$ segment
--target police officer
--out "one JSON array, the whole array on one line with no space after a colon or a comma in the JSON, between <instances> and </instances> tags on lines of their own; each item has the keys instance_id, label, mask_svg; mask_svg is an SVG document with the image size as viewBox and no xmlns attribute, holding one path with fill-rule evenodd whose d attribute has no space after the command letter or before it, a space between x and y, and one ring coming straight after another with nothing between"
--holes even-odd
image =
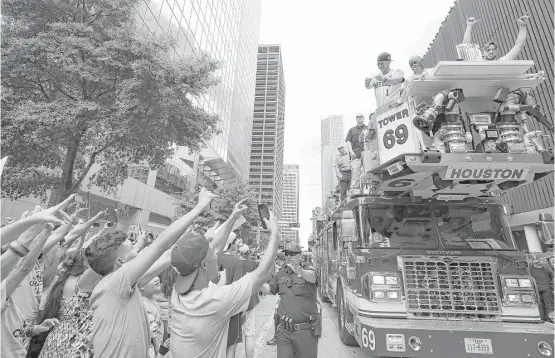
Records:
<instances>
[{"instance_id":1,"label":"police officer","mask_svg":"<svg viewBox=\"0 0 555 358\"><path fill-rule=\"evenodd\" d=\"M301 248L299 244L289 243L285 248L285 261L276 275L266 284L262 288L263 293L280 294L280 301L274 317L277 324L276 336L277 352L277 358L317 358L318 339L321 335L321 311L316 296L318 283L315 270L310 267L302 268L300 264L301 260Z\"/></svg>"}]
</instances>

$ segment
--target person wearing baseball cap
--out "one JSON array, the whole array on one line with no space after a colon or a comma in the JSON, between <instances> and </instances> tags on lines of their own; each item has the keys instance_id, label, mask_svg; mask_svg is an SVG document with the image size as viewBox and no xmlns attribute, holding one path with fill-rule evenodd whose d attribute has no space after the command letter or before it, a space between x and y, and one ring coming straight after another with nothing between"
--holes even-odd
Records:
<instances>
[{"instance_id":1,"label":"person wearing baseball cap","mask_svg":"<svg viewBox=\"0 0 555 358\"><path fill-rule=\"evenodd\" d=\"M185 235L171 251L171 265L178 274L175 282L171 300L171 327L170 344L171 356L178 357L185 354L189 357L201 357L214 358L226 356L227 340L230 317L247 310L252 295L256 294L269 277L270 267L274 265L276 257L278 242L278 223L271 212L270 217L265 222L270 231L270 239L264 256L256 269L230 285L218 286L211 284L211 280L217 276L217 254L224 246L228 237L229 233L224 231L210 243L204 235L191 233Z\"/></svg>"},{"instance_id":2,"label":"person wearing baseball cap","mask_svg":"<svg viewBox=\"0 0 555 358\"><path fill-rule=\"evenodd\" d=\"M345 198L351 182L351 166L350 155L346 151L344 146L338 146L338 154L336 155L334 169L339 182L340 192L340 199L342 202Z\"/></svg>"},{"instance_id":3,"label":"person wearing baseball cap","mask_svg":"<svg viewBox=\"0 0 555 358\"><path fill-rule=\"evenodd\" d=\"M485 61L498 60L515 60L519 55L525 44L527 36L527 26L529 22L529 16L522 16L516 20L519 27L519 31L513 48L505 55L498 59L498 46L495 42L491 41L486 42L482 47L482 55ZM472 40L472 30L479 20L473 17L469 17L467 20L467 27L464 35L462 44L471 44Z\"/></svg>"},{"instance_id":4,"label":"person wearing baseball cap","mask_svg":"<svg viewBox=\"0 0 555 358\"><path fill-rule=\"evenodd\" d=\"M85 255L91 269L102 277L92 292L90 298L90 306L93 313L93 330L91 339L95 355L99 357L111 357L126 358L147 357L149 352L150 332L148 319L139 289L139 281L147 272L176 242L194 221L210 204L212 200L217 195L203 189L200 193L197 205L188 213L174 222L150 245L137 254L126 235L122 233L108 233L97 238L85 251Z\"/></svg>"},{"instance_id":5,"label":"person wearing baseball cap","mask_svg":"<svg viewBox=\"0 0 555 358\"><path fill-rule=\"evenodd\" d=\"M376 99L376 106L380 107L388 100L394 96L399 94L404 80L404 74L400 69L391 69L391 54L384 52L378 56L377 61L378 68L381 72L376 75L365 78L365 87L368 89L374 88Z\"/></svg>"}]
</instances>

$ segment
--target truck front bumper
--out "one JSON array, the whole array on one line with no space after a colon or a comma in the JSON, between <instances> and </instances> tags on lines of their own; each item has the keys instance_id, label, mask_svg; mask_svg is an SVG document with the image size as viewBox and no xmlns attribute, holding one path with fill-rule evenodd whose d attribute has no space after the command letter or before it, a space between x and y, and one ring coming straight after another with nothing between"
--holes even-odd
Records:
<instances>
[{"instance_id":1,"label":"truck front bumper","mask_svg":"<svg viewBox=\"0 0 555 358\"><path fill-rule=\"evenodd\" d=\"M515 323L493 322L422 320L355 317L355 336L360 346L366 351L377 357L383 357L458 358L481 357L488 358L504 358L553 357L554 339L554 325L550 323ZM537 346L542 342L548 343L551 348L551 355L541 355ZM418 351L410 345L416 342L421 342Z\"/></svg>"}]
</instances>

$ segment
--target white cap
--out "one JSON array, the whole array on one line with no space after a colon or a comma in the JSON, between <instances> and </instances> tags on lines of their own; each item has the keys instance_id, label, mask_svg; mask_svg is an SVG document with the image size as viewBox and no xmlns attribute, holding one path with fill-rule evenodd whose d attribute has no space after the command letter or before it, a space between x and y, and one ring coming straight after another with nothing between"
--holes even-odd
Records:
<instances>
[{"instance_id":1,"label":"white cap","mask_svg":"<svg viewBox=\"0 0 555 358\"><path fill-rule=\"evenodd\" d=\"M245 244L243 245L237 250L241 253L245 253L249 250L249 246Z\"/></svg>"}]
</instances>

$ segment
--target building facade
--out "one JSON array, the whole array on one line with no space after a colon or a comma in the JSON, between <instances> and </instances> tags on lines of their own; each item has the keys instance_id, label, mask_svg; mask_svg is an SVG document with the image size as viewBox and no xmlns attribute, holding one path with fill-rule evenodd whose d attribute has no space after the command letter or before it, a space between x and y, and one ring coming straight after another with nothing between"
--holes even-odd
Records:
<instances>
[{"instance_id":1,"label":"building facade","mask_svg":"<svg viewBox=\"0 0 555 358\"><path fill-rule=\"evenodd\" d=\"M285 85L281 49L280 45L259 45L255 89L250 164L249 183L253 191L257 196L260 202L269 204L279 220L282 216L283 173L285 103Z\"/></svg>"},{"instance_id":2,"label":"building facade","mask_svg":"<svg viewBox=\"0 0 555 358\"><path fill-rule=\"evenodd\" d=\"M471 16L481 19L473 28L472 42L482 45L490 41L497 43L500 55L506 54L514 45L519 30L515 20L526 14L530 17L530 23L527 27L527 41L517 60L534 60L534 66L529 70L530 74L545 71L546 79L532 92L536 102L540 105L552 127L554 112L554 43L552 34L554 33L554 13L553 0L530 0L526 1L506 0L458 0L451 9L430 46L423 57L425 67L434 67L439 60L457 60L455 45L461 43L466 27L466 19ZM525 214L545 210L551 212L554 205L554 177L552 173L529 185L517 187L504 193L501 197L501 201L511 206L514 219L525 216L537 221L538 216ZM540 124L532 118L530 130L539 130L550 133L544 125ZM553 148L553 138L550 134L544 141L544 145L549 148Z\"/></svg>"},{"instance_id":3,"label":"building facade","mask_svg":"<svg viewBox=\"0 0 555 358\"><path fill-rule=\"evenodd\" d=\"M344 145L344 135L343 116L339 115L333 115L321 120L321 169L322 191L322 207L325 207L327 202L338 183L334 168L335 157L339 146Z\"/></svg>"},{"instance_id":4,"label":"building facade","mask_svg":"<svg viewBox=\"0 0 555 358\"><path fill-rule=\"evenodd\" d=\"M231 179L248 180L249 161L248 154L250 148L255 71L256 67L256 52L258 44L261 8L261 0L216 1L212 0L149 0L137 8L138 20L143 29L152 33L163 33L171 36L178 41L175 56L182 58L197 57L208 54L220 62L221 66L217 74L221 82L196 102L208 112L218 114L221 120L220 128L221 132L208 143L208 147L199 153L205 166L213 172L208 174L216 181ZM194 162L200 161L198 157L190 159Z\"/></svg>"},{"instance_id":5,"label":"building facade","mask_svg":"<svg viewBox=\"0 0 555 358\"><path fill-rule=\"evenodd\" d=\"M88 179L84 181L80 192L81 198L90 209L88 215L93 217L98 211L111 208L125 214L120 218L131 228L143 227L157 234L169 225L175 214L175 197L181 192L193 189L197 184L211 189L226 179L248 181L249 159L254 97L254 91L261 8L261 0L218 1L214 0L152 0L144 2L135 9L138 28L142 31L172 36L177 42L173 58L199 57L206 53L221 63L216 75L222 80L194 103L209 112L219 114L222 133L212 139L202 152L190 155L187 148L179 148L174 157L167 161L165 166L155 171L139 166L130 168L128 179L111 194L104 193L98 187L87 188ZM36 198L26 198L15 202L2 198L2 218L17 216L37 204L46 202ZM57 199L54 192L50 199L51 203ZM100 168L92 167L90 176Z\"/></svg>"},{"instance_id":6,"label":"building facade","mask_svg":"<svg viewBox=\"0 0 555 358\"><path fill-rule=\"evenodd\" d=\"M299 218L299 194L300 176L299 165L284 164L283 173L283 193L282 198L283 202L282 211L282 217L280 223L281 238L284 243L292 242L299 243L299 232L298 228Z\"/></svg>"}]
</instances>

